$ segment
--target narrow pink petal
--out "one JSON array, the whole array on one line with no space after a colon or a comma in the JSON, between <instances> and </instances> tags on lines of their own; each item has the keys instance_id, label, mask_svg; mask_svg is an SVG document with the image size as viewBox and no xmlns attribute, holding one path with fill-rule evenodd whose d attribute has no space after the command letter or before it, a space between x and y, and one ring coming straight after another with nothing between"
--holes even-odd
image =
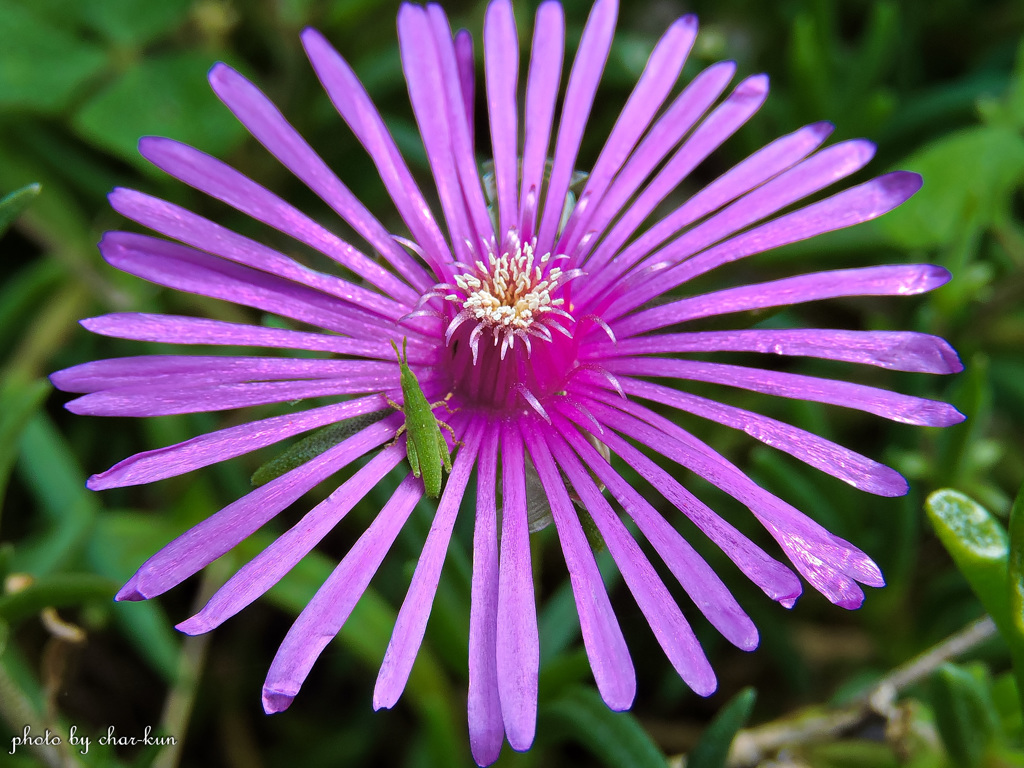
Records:
<instances>
[{"instance_id":1,"label":"narrow pink petal","mask_svg":"<svg viewBox=\"0 0 1024 768\"><path fill-rule=\"evenodd\" d=\"M518 106L517 93L519 62L519 51L515 20L509 0L496 0L488 5L484 28L484 55L488 109L495 174L499 229L499 240L516 225L518 216L517 182L519 173L518 140Z\"/></svg>"},{"instance_id":2,"label":"narrow pink petal","mask_svg":"<svg viewBox=\"0 0 1024 768\"><path fill-rule=\"evenodd\" d=\"M904 495L908 489L907 481L896 471L824 438L789 424L746 410L727 405L671 388L627 377L619 377L618 381L625 393L659 402L740 430L767 445L790 454L796 458L863 491L889 497Z\"/></svg>"},{"instance_id":3,"label":"narrow pink petal","mask_svg":"<svg viewBox=\"0 0 1024 768\"><path fill-rule=\"evenodd\" d=\"M493 241L493 229L487 208L469 124L466 118L465 97L461 88L462 79L459 70L458 59L451 27L443 8L435 3L430 3L425 10L433 33L446 102L445 109L452 147L468 217L481 239Z\"/></svg>"},{"instance_id":4,"label":"narrow pink petal","mask_svg":"<svg viewBox=\"0 0 1024 768\"><path fill-rule=\"evenodd\" d=\"M614 218L621 213L640 187L719 97L734 74L736 67L735 62L719 62L705 69L686 86L643 139L592 214L586 230L603 233Z\"/></svg>"},{"instance_id":5,"label":"narrow pink petal","mask_svg":"<svg viewBox=\"0 0 1024 768\"><path fill-rule=\"evenodd\" d=\"M147 560L116 596L117 600L134 600L147 599L165 592L227 552L311 489L345 466L392 437L401 422L401 414L396 415L363 430L295 469L254 490L187 531Z\"/></svg>"},{"instance_id":6,"label":"narrow pink petal","mask_svg":"<svg viewBox=\"0 0 1024 768\"><path fill-rule=\"evenodd\" d=\"M394 324L319 292L272 275L225 261L185 246L137 234L122 232L107 232L99 244L101 255L113 266L123 271L154 283L185 292L211 297L254 308L348 335L379 339L384 328L393 329Z\"/></svg>"},{"instance_id":7,"label":"narrow pink petal","mask_svg":"<svg viewBox=\"0 0 1024 768\"><path fill-rule=\"evenodd\" d=\"M575 166L581 140L593 103L594 98L611 46L618 9L617 0L597 0L587 20L570 75L562 110L551 175L546 192L543 214L538 233L537 253L551 252L554 245L566 195Z\"/></svg>"},{"instance_id":8,"label":"narrow pink petal","mask_svg":"<svg viewBox=\"0 0 1024 768\"><path fill-rule=\"evenodd\" d=\"M398 245L380 223L338 178L258 88L229 66L218 63L209 72L209 81L215 93L257 140L287 168L323 200L401 274L419 290L414 290L373 264L374 283L397 299L410 303L415 302L417 293L429 287L430 281L424 270Z\"/></svg>"},{"instance_id":9,"label":"narrow pink petal","mask_svg":"<svg viewBox=\"0 0 1024 768\"><path fill-rule=\"evenodd\" d=\"M139 141L139 152L153 164L187 184L312 247L383 290L415 299L415 294L391 274L348 243L327 230L268 190L221 161L184 144L166 138L144 137Z\"/></svg>"},{"instance_id":10,"label":"narrow pink petal","mask_svg":"<svg viewBox=\"0 0 1024 768\"><path fill-rule=\"evenodd\" d=\"M451 253L431 213L429 208L382 119L365 90L346 61L341 57L320 33L312 29L305 29L302 34L302 40L308 57L323 86L337 110L371 157L386 188L418 245L424 249L424 257L436 276L443 280L450 277L445 266L451 259Z\"/></svg>"},{"instance_id":11,"label":"narrow pink petal","mask_svg":"<svg viewBox=\"0 0 1024 768\"><path fill-rule=\"evenodd\" d=\"M272 403L296 401L309 398L378 393L392 385L394 376L352 378L345 380L285 381L228 384L154 386L150 385L138 385L88 394L69 402L64 406L71 412L82 415L105 416L152 416L219 411Z\"/></svg>"},{"instance_id":12,"label":"narrow pink petal","mask_svg":"<svg viewBox=\"0 0 1024 768\"><path fill-rule=\"evenodd\" d=\"M211 432L174 445L136 454L89 478L86 485L92 490L98 490L144 484L176 476L262 448L301 433L388 407L382 395L373 395L368 397L313 409L303 412L285 414Z\"/></svg>"},{"instance_id":13,"label":"narrow pink petal","mask_svg":"<svg viewBox=\"0 0 1024 768\"><path fill-rule=\"evenodd\" d=\"M631 707L636 691L635 670L592 552L568 493L547 445L543 441L544 429L536 423L526 430L525 441L551 509L569 576L575 600L585 647L598 689L604 701L612 710L622 711Z\"/></svg>"},{"instance_id":14,"label":"narrow pink petal","mask_svg":"<svg viewBox=\"0 0 1024 768\"><path fill-rule=\"evenodd\" d=\"M397 364L369 361L214 356L149 355L145 356L103 359L87 362L52 374L51 381L63 391L87 393L136 386L151 385L155 387L196 384L230 383L292 379L346 379L370 376L381 378L397 371Z\"/></svg>"},{"instance_id":15,"label":"narrow pink petal","mask_svg":"<svg viewBox=\"0 0 1024 768\"><path fill-rule=\"evenodd\" d=\"M947 426L961 422L965 417L950 404L901 394L869 386L803 375L771 371L734 365L658 358L634 358L607 361L608 372L642 376L653 376L710 382L778 396L824 403L857 409L899 422L927 426Z\"/></svg>"},{"instance_id":16,"label":"narrow pink petal","mask_svg":"<svg viewBox=\"0 0 1024 768\"><path fill-rule=\"evenodd\" d=\"M801 592L800 581L790 569L772 558L749 539L694 496L656 464L617 435L607 429L595 436L656 488L665 498L685 515L735 563L739 569L767 595L787 607L791 607ZM640 496L630 494L622 489L628 487L614 471L604 469L600 463L594 462L589 465L625 507L628 502L637 508L647 505L634 503ZM587 456L586 449L581 449L580 441L573 438L569 440L580 455ZM604 408L598 401L587 398L585 402L588 407ZM568 411L562 411L567 418L573 418ZM655 536L643 531L654 542ZM586 429L586 423L576 421ZM643 517L635 518L639 524Z\"/></svg>"},{"instance_id":17,"label":"narrow pink petal","mask_svg":"<svg viewBox=\"0 0 1024 768\"><path fill-rule=\"evenodd\" d=\"M409 473L388 502L299 615L285 637L272 663L263 688L263 706L268 714L282 711L288 707L323 649L338 634L396 539L423 492L422 482Z\"/></svg>"},{"instance_id":18,"label":"narrow pink petal","mask_svg":"<svg viewBox=\"0 0 1024 768\"><path fill-rule=\"evenodd\" d=\"M752 190L804 158L821 144L834 129L829 123L816 123L780 138L754 153L694 195L682 205L656 223L616 256L614 263L600 275L601 287L612 288L617 278L670 237L728 203ZM657 259L657 254L641 264L641 269Z\"/></svg>"},{"instance_id":19,"label":"narrow pink petal","mask_svg":"<svg viewBox=\"0 0 1024 768\"><path fill-rule=\"evenodd\" d=\"M489 765L498 759L505 736L498 687L497 668L498 593L499 573L498 534L496 525L496 465L500 428L489 421L484 427L477 469L477 498L473 550L473 564L469 640L468 722L471 751L478 765Z\"/></svg>"},{"instance_id":20,"label":"narrow pink petal","mask_svg":"<svg viewBox=\"0 0 1024 768\"><path fill-rule=\"evenodd\" d=\"M586 463L595 476L606 485L610 493L623 507L657 553L665 562L689 597L714 626L729 642L744 650L752 650L758 646L758 631L750 617L744 612L715 571L661 514L654 509L642 495L616 472L583 435L571 428L563 428L561 434ZM788 576L796 589L795 596L800 594L800 581L791 570Z\"/></svg>"},{"instance_id":21,"label":"narrow pink petal","mask_svg":"<svg viewBox=\"0 0 1024 768\"><path fill-rule=\"evenodd\" d=\"M933 290L948 282L952 277L945 268L926 264L909 264L847 269L813 273L761 283L746 285L691 297L638 312L620 321L614 320L622 313L621 305L613 304L603 317L615 330L616 338L624 338L693 319L848 296L897 296L915 295ZM630 295L623 305L635 305L636 298Z\"/></svg>"},{"instance_id":22,"label":"narrow pink petal","mask_svg":"<svg viewBox=\"0 0 1024 768\"><path fill-rule=\"evenodd\" d=\"M520 193L520 219L523 237L529 241L535 231L537 208L541 194L551 134L555 102L559 91L564 54L564 14L560 3L553 0L547 0L539 6L536 14L531 49L524 118L524 141L522 179ZM532 199L532 207L527 206Z\"/></svg>"},{"instance_id":23,"label":"narrow pink petal","mask_svg":"<svg viewBox=\"0 0 1024 768\"><path fill-rule=\"evenodd\" d=\"M643 421L614 413L611 408L594 405L602 420L647 445L655 448L662 454L704 478L746 505L783 548L789 558L809 582L832 602L846 608L858 608L863 599L863 591L856 585L857 581L873 586L885 585L880 570L864 553L847 542L834 536L802 513L761 488L737 468L696 438L662 417L635 403L618 400L614 404L622 410L639 416Z\"/></svg>"},{"instance_id":24,"label":"narrow pink petal","mask_svg":"<svg viewBox=\"0 0 1024 768\"><path fill-rule=\"evenodd\" d=\"M682 206L656 224L630 245L629 250L638 256L628 259L631 264L664 242L672 235L735 199L749 192L806 157L821 145L834 129L831 124L823 122L806 126L774 141L757 151L725 173L695 195Z\"/></svg>"},{"instance_id":25,"label":"narrow pink petal","mask_svg":"<svg viewBox=\"0 0 1024 768\"><path fill-rule=\"evenodd\" d=\"M935 336L916 332L815 329L757 329L725 331L688 332L638 336L613 342L604 339L581 349L581 355L586 359L596 360L608 357L671 353L750 352L788 356L803 356L877 366L892 370L941 374L957 373L964 368L956 353L945 340Z\"/></svg>"},{"instance_id":26,"label":"narrow pink petal","mask_svg":"<svg viewBox=\"0 0 1024 768\"><path fill-rule=\"evenodd\" d=\"M898 170L854 187L754 228L687 259L676 266L646 273L642 285L638 283L630 292L638 298L630 306L639 306L649 299L724 264L778 247L874 219L893 209L911 197L921 186L921 176Z\"/></svg>"},{"instance_id":27,"label":"narrow pink petal","mask_svg":"<svg viewBox=\"0 0 1024 768\"><path fill-rule=\"evenodd\" d=\"M81 320L80 324L93 333L118 338L174 344L240 346L247 346L328 352L340 355L388 360L394 359L393 349L387 341L357 340L336 335L251 325L187 316L127 312L110 314ZM408 357L411 364L432 365L436 363L436 348L427 346L415 335L408 340Z\"/></svg>"},{"instance_id":28,"label":"narrow pink petal","mask_svg":"<svg viewBox=\"0 0 1024 768\"><path fill-rule=\"evenodd\" d=\"M193 635L208 632L253 602L276 584L329 533L333 530L352 508L406 457L402 446L394 445L384 449L325 499L311 510L297 523L235 573L210 599L201 611L176 627L181 631Z\"/></svg>"},{"instance_id":29,"label":"narrow pink petal","mask_svg":"<svg viewBox=\"0 0 1024 768\"><path fill-rule=\"evenodd\" d=\"M604 240L595 248L589 268L598 275L581 295L580 301L586 301L592 293L619 272L617 266L607 273L596 271L596 267L616 258L626 243L657 207L698 165L723 143L759 109L767 97L768 81L765 75L755 75L740 82L727 99L704 120L660 170L655 177L621 215Z\"/></svg>"},{"instance_id":30,"label":"narrow pink petal","mask_svg":"<svg viewBox=\"0 0 1024 768\"><path fill-rule=\"evenodd\" d=\"M454 145L456 131L448 122L446 90L438 62L439 54L428 14L424 8L407 3L401 6L398 17L398 28L402 67L405 74L410 99L429 162L455 253L460 261L472 263L472 258L465 240L468 236L475 248L482 233L473 229L473 223L462 192L456 151Z\"/></svg>"},{"instance_id":31,"label":"narrow pink petal","mask_svg":"<svg viewBox=\"0 0 1024 768\"><path fill-rule=\"evenodd\" d=\"M864 140L851 140L828 147L774 178L741 198L705 222L690 230L653 257L654 261L678 262L718 241L806 196L810 195L863 168L874 155L875 146Z\"/></svg>"},{"instance_id":32,"label":"narrow pink petal","mask_svg":"<svg viewBox=\"0 0 1024 768\"><path fill-rule=\"evenodd\" d=\"M474 138L475 92L475 62L472 37L468 30L462 29L455 36L454 42L461 89L464 101L465 117L471 142Z\"/></svg>"},{"instance_id":33,"label":"narrow pink petal","mask_svg":"<svg viewBox=\"0 0 1024 768\"><path fill-rule=\"evenodd\" d=\"M501 452L503 505L500 552L498 607L497 679L504 726L510 746L517 751L529 750L535 736L538 696L539 642L528 529L525 481L525 453L521 435L515 423L510 421L504 424Z\"/></svg>"},{"instance_id":34,"label":"narrow pink petal","mask_svg":"<svg viewBox=\"0 0 1024 768\"><path fill-rule=\"evenodd\" d=\"M662 581L642 551L573 454L559 445L557 437L549 433L548 438L556 458L599 530L626 583L663 649L681 678L699 695L710 695L716 688L715 675L694 633ZM757 636L755 629L753 634L755 645Z\"/></svg>"},{"instance_id":35,"label":"narrow pink petal","mask_svg":"<svg viewBox=\"0 0 1024 768\"><path fill-rule=\"evenodd\" d=\"M577 207L570 219L556 249L556 253L572 253L579 239L588 229L589 220L610 186L612 180L622 167L673 89L697 34L697 18L689 15L676 20L663 35L652 52L645 68L617 120L591 172Z\"/></svg>"},{"instance_id":36,"label":"narrow pink petal","mask_svg":"<svg viewBox=\"0 0 1024 768\"><path fill-rule=\"evenodd\" d=\"M444 561L458 512L479 451L483 423L475 421L465 431L464 444L459 450L438 505L437 510L405 599L401 608L377 678L373 699L374 709L393 707L404 689L424 636Z\"/></svg>"},{"instance_id":37,"label":"narrow pink petal","mask_svg":"<svg viewBox=\"0 0 1024 768\"><path fill-rule=\"evenodd\" d=\"M336 297L361 308L395 320L408 312L407 307L379 293L327 274L313 270L278 252L255 241L237 234L189 211L173 204L131 189L117 188L109 196L111 206L121 214L162 234L209 253L249 267L267 272ZM417 295L406 287L404 298L407 305L415 303Z\"/></svg>"}]
</instances>

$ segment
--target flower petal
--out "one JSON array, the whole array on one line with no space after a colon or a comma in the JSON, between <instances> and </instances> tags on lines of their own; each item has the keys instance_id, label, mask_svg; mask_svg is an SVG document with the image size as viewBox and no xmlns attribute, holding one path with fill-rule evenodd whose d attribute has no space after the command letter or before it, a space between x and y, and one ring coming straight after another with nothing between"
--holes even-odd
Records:
<instances>
[{"instance_id":1,"label":"flower petal","mask_svg":"<svg viewBox=\"0 0 1024 768\"><path fill-rule=\"evenodd\" d=\"M500 563L498 605L497 679L505 729L510 746L517 751L525 751L531 746L535 735L538 696L539 642L528 529L525 481L525 457L522 437L515 423L510 421L504 423L501 451L503 507L500 547Z\"/></svg>"},{"instance_id":2,"label":"flower petal","mask_svg":"<svg viewBox=\"0 0 1024 768\"><path fill-rule=\"evenodd\" d=\"M584 644L599 692L611 710L622 711L630 707L635 696L636 686L635 671L619 626L614 614L595 559L562 479L547 446L543 441L544 427L537 422L527 427L525 442L549 503L569 575L579 617Z\"/></svg>"},{"instance_id":3,"label":"flower petal","mask_svg":"<svg viewBox=\"0 0 1024 768\"><path fill-rule=\"evenodd\" d=\"M496 467L500 428L489 421L484 428L478 461L477 494L473 548L473 562L469 640L468 723L472 754L478 765L489 765L498 759L503 742L504 732L497 676L498 589L499 573L498 536L496 518Z\"/></svg>"},{"instance_id":4,"label":"flower petal","mask_svg":"<svg viewBox=\"0 0 1024 768\"><path fill-rule=\"evenodd\" d=\"M146 561L115 597L119 600L142 600L161 594L195 573L228 551L311 489L345 466L392 437L401 420L401 413L370 426L295 469L265 484L201 522L171 542Z\"/></svg>"},{"instance_id":5,"label":"flower petal","mask_svg":"<svg viewBox=\"0 0 1024 768\"><path fill-rule=\"evenodd\" d=\"M902 423L930 426L947 426L961 422L966 417L949 404L849 382L726 364L655 358L633 358L607 361L606 367L609 372L641 376L667 377L710 382L783 397L831 404L860 410Z\"/></svg>"},{"instance_id":6,"label":"flower petal","mask_svg":"<svg viewBox=\"0 0 1024 768\"><path fill-rule=\"evenodd\" d=\"M646 135L613 181L610 188L592 212L587 229L592 232L603 233L614 218L622 213L641 185L662 162L719 97L735 73L735 62L719 62L705 69L686 86ZM603 271L595 269L596 262L587 266L594 279L599 279ZM601 250L602 263L614 255L610 248Z\"/></svg>"},{"instance_id":7,"label":"flower petal","mask_svg":"<svg viewBox=\"0 0 1024 768\"><path fill-rule=\"evenodd\" d=\"M571 71L562 108L550 179L547 186L543 213L538 233L537 252L541 254L551 252L554 245L566 195L575 166L582 136L611 46L618 9L617 0L597 0L588 18Z\"/></svg>"},{"instance_id":8,"label":"flower petal","mask_svg":"<svg viewBox=\"0 0 1024 768\"><path fill-rule=\"evenodd\" d=\"M558 437L549 431L548 438L560 466L566 474L598 528L611 554L662 648L683 680L699 695L710 695L716 688L715 675L697 639L676 603L640 548L572 453L560 447ZM747 628L744 634L748 637L752 630L754 646L758 635L750 620L746 619ZM711 602L716 596L706 595L702 602ZM684 588L693 589L693 581L689 579Z\"/></svg>"},{"instance_id":9,"label":"flower petal","mask_svg":"<svg viewBox=\"0 0 1024 768\"><path fill-rule=\"evenodd\" d=\"M687 298L638 312L620 321L621 307L613 304L603 316L615 332L617 338L623 338L699 318L847 296L869 296L914 295L930 291L943 285L951 279L950 273L942 267L925 264L911 264L848 269L814 273L722 290ZM636 299L631 296L624 304L633 305Z\"/></svg>"},{"instance_id":10,"label":"flower petal","mask_svg":"<svg viewBox=\"0 0 1024 768\"><path fill-rule=\"evenodd\" d=\"M408 303L415 303L418 293L429 287L430 281L422 267L415 263L323 161L258 88L232 68L222 63L213 67L209 74L209 81L215 93L234 115L267 150L323 200L418 290L413 290L369 260L365 265L371 276L369 280L395 298Z\"/></svg>"},{"instance_id":11,"label":"flower petal","mask_svg":"<svg viewBox=\"0 0 1024 768\"><path fill-rule=\"evenodd\" d=\"M306 28L302 34L302 41L311 64L335 107L372 159L387 190L418 245L423 249L423 256L436 276L444 281L450 276L445 264L451 261L451 253L420 191L379 113L349 65L318 31Z\"/></svg>"},{"instance_id":12,"label":"flower petal","mask_svg":"<svg viewBox=\"0 0 1024 768\"><path fill-rule=\"evenodd\" d=\"M374 709L393 707L404 689L423 638L458 511L479 450L483 423L476 419L466 428L462 446L459 450L437 508L436 513L399 614L377 678L373 699Z\"/></svg>"},{"instance_id":13,"label":"flower petal","mask_svg":"<svg viewBox=\"0 0 1024 768\"><path fill-rule=\"evenodd\" d=\"M577 230L581 234L587 230L589 220L610 186L612 180L622 167L673 89L689 53L697 33L697 18L691 14L676 20L659 40L651 54L645 68L620 114L593 167L579 201L568 222L556 249L556 253L572 253L579 238L573 237Z\"/></svg>"},{"instance_id":14,"label":"flower petal","mask_svg":"<svg viewBox=\"0 0 1024 768\"><path fill-rule=\"evenodd\" d=\"M136 454L119 462L106 471L92 476L86 482L91 491L144 484L179 475L271 445L306 431L386 408L386 402L380 394L368 397L250 422L198 436L177 444Z\"/></svg>"},{"instance_id":15,"label":"flower petal","mask_svg":"<svg viewBox=\"0 0 1024 768\"><path fill-rule=\"evenodd\" d=\"M313 270L255 241L237 234L181 207L134 190L117 188L109 196L110 205L121 214L153 230L193 247L236 263L269 273L338 298L359 308L396 320L407 312L406 307L380 294L331 275ZM411 304L417 300L417 295L406 288L405 301Z\"/></svg>"},{"instance_id":16,"label":"flower petal","mask_svg":"<svg viewBox=\"0 0 1024 768\"><path fill-rule=\"evenodd\" d=\"M320 292L273 275L229 262L181 245L142 235L124 232L107 232L98 245L102 255L115 268L154 283L185 292L216 298L251 307L347 335L378 340L385 329L393 332L394 324Z\"/></svg>"},{"instance_id":17,"label":"flower petal","mask_svg":"<svg viewBox=\"0 0 1024 768\"><path fill-rule=\"evenodd\" d=\"M753 352L789 356L804 356L876 366L892 370L941 374L958 373L964 368L957 354L947 342L939 337L916 332L815 329L783 329L755 328L741 330L690 332L637 336L612 342L604 340L587 345L581 352L588 359L597 360L609 357L694 352Z\"/></svg>"},{"instance_id":18,"label":"flower petal","mask_svg":"<svg viewBox=\"0 0 1024 768\"><path fill-rule=\"evenodd\" d=\"M302 519L236 572L210 599L200 612L175 627L181 631L193 635L208 632L250 604L276 584L332 530L360 500L364 498L406 455L400 446L394 445L382 450L322 502L304 515Z\"/></svg>"},{"instance_id":19,"label":"flower petal","mask_svg":"<svg viewBox=\"0 0 1024 768\"><path fill-rule=\"evenodd\" d=\"M625 393L659 402L740 430L769 446L784 451L806 463L861 490L888 497L904 495L908 489L907 481L894 470L824 438L791 425L744 409L737 408L671 388L627 377L620 377L618 381Z\"/></svg>"},{"instance_id":20,"label":"flower petal","mask_svg":"<svg viewBox=\"0 0 1024 768\"><path fill-rule=\"evenodd\" d=\"M524 113L524 142L520 196L520 214L521 234L525 241L533 237L537 223L537 208L541 195L556 100L559 91L564 54L564 15L561 4L552 0L547 0L539 6L535 18Z\"/></svg>"},{"instance_id":21,"label":"flower petal","mask_svg":"<svg viewBox=\"0 0 1024 768\"><path fill-rule=\"evenodd\" d=\"M496 0L488 4L484 27L484 56L488 111L497 200L499 234L500 238L517 224L518 208L517 180L519 172L518 143L518 114L517 91L519 64L519 47L515 21L509 0Z\"/></svg>"},{"instance_id":22,"label":"flower petal","mask_svg":"<svg viewBox=\"0 0 1024 768\"><path fill-rule=\"evenodd\" d=\"M320 653L341 630L423 493L422 482L410 473L399 486L388 502L295 620L284 639L272 663L263 688L263 707L268 714L282 711L290 705Z\"/></svg>"}]
</instances>

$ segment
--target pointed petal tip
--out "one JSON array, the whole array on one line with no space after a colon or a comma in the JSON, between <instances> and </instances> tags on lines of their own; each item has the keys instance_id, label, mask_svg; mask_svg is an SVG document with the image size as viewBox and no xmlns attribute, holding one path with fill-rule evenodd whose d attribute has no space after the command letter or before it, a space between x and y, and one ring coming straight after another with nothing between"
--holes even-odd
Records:
<instances>
[{"instance_id":1,"label":"pointed petal tip","mask_svg":"<svg viewBox=\"0 0 1024 768\"><path fill-rule=\"evenodd\" d=\"M864 596L862 592L859 595L844 597L834 601L834 604L847 610L856 610L860 608L864 601Z\"/></svg>"},{"instance_id":2,"label":"pointed petal tip","mask_svg":"<svg viewBox=\"0 0 1024 768\"><path fill-rule=\"evenodd\" d=\"M750 99L757 99L764 98L768 92L770 83L769 76L765 73L760 73L749 77L744 80L736 87L735 96Z\"/></svg>"},{"instance_id":3,"label":"pointed petal tip","mask_svg":"<svg viewBox=\"0 0 1024 768\"><path fill-rule=\"evenodd\" d=\"M706 698L714 694L717 690L717 680L713 672L708 665L707 671L698 679L691 681L686 681L693 692L702 697Z\"/></svg>"},{"instance_id":4,"label":"pointed petal tip","mask_svg":"<svg viewBox=\"0 0 1024 768\"><path fill-rule=\"evenodd\" d=\"M496 748L489 743L480 745L476 744L471 738L471 751L474 762L481 768L485 768L496 762L501 753L502 741L498 740Z\"/></svg>"},{"instance_id":5,"label":"pointed petal tip","mask_svg":"<svg viewBox=\"0 0 1024 768\"><path fill-rule=\"evenodd\" d=\"M828 121L821 121L808 125L806 128L816 136L822 139L826 138L833 133L835 129L835 125Z\"/></svg>"},{"instance_id":6,"label":"pointed petal tip","mask_svg":"<svg viewBox=\"0 0 1024 768\"><path fill-rule=\"evenodd\" d=\"M208 71L208 80L214 87L217 83L221 83L233 76L240 76L238 72L224 62L215 62Z\"/></svg>"},{"instance_id":7,"label":"pointed petal tip","mask_svg":"<svg viewBox=\"0 0 1024 768\"><path fill-rule=\"evenodd\" d=\"M113 486L107 483L103 473L98 473L89 477L86 482L86 489L93 491L99 491L108 489Z\"/></svg>"},{"instance_id":8,"label":"pointed petal tip","mask_svg":"<svg viewBox=\"0 0 1024 768\"><path fill-rule=\"evenodd\" d=\"M879 177L875 181L880 185L887 196L900 200L899 204L908 199L920 189L923 184L923 179L920 174L909 171L895 171Z\"/></svg>"},{"instance_id":9,"label":"pointed petal tip","mask_svg":"<svg viewBox=\"0 0 1024 768\"><path fill-rule=\"evenodd\" d=\"M206 633L214 629L216 625L204 618L199 613L174 626L178 631L192 636Z\"/></svg>"},{"instance_id":10,"label":"pointed petal tip","mask_svg":"<svg viewBox=\"0 0 1024 768\"><path fill-rule=\"evenodd\" d=\"M138 590L137 585L137 577L133 576L118 592L115 596L115 602L128 601L132 602L145 600L148 597Z\"/></svg>"},{"instance_id":11,"label":"pointed petal tip","mask_svg":"<svg viewBox=\"0 0 1024 768\"><path fill-rule=\"evenodd\" d=\"M262 700L264 710L266 714L275 714L288 709L294 699L295 693L274 690L266 686L263 691Z\"/></svg>"}]
</instances>

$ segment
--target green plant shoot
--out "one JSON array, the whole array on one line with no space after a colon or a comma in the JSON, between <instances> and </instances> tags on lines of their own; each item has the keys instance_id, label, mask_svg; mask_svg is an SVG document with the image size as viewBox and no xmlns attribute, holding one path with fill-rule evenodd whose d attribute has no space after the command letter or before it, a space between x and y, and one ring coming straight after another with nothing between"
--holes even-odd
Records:
<instances>
[{"instance_id":1,"label":"green plant shoot","mask_svg":"<svg viewBox=\"0 0 1024 768\"><path fill-rule=\"evenodd\" d=\"M432 404L428 402L415 375L407 363L407 339L403 339L403 347L400 355L394 339L391 343L399 362L404 406L398 404L387 398L388 404L405 413L405 423L396 434L396 438L407 431L407 456L414 475L423 479L426 492L432 498L439 498L443 474L442 468L450 473L452 469L451 457L446 442L441 434L441 427L448 429L454 436L454 432L450 426L434 416L433 409L440 405L447 407L446 400Z\"/></svg>"}]
</instances>

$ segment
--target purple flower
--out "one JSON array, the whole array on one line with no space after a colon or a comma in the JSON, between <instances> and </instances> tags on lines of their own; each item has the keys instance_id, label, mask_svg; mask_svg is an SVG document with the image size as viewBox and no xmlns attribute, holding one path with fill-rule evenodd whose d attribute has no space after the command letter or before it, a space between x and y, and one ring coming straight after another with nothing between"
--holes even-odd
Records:
<instances>
[{"instance_id":1,"label":"purple flower","mask_svg":"<svg viewBox=\"0 0 1024 768\"><path fill-rule=\"evenodd\" d=\"M94 361L52 375L58 388L85 395L67 404L74 413L109 416L178 414L333 397L337 402L245 423L130 457L88 481L93 490L148 483L225 460L335 423L350 425L322 453L270 480L174 540L144 564L117 596L131 601L159 595L209 564L339 469L369 455L363 467L225 584L199 613L178 626L187 633L207 632L266 592L405 457L404 416L385 403L402 395L392 341L408 340L409 360L429 401L448 397L455 458L378 677L373 705L390 708L403 690L422 639L457 514L473 514L475 524L469 652L469 727L473 754L480 765L495 761L505 736L515 750L528 749L535 731L539 650L528 531L551 517L563 551L596 684L611 709L628 709L636 693L633 666L574 504L586 509L675 670L701 696L715 690L715 676L681 610L612 506L615 499L710 622L733 644L749 651L759 640L754 625L705 561L614 466L626 464L699 528L769 597L790 608L802 590L798 576L702 503L650 457L654 453L691 470L746 505L776 541L794 569L836 605L856 609L864 599L860 584L882 586L881 571L866 555L770 493L662 412L682 411L738 429L862 490L888 497L906 493L905 479L884 465L787 423L676 389L675 382L697 381L852 408L908 424L946 426L964 418L950 405L853 383L695 359L687 353L744 352L816 357L907 371L949 373L962 369L955 352L940 338L916 333L817 329L686 331L686 321L836 297L920 294L946 283L949 273L931 265L896 265L819 272L694 295L683 284L728 262L874 218L905 202L921 185L915 173L893 172L784 213L779 212L862 168L873 156L870 142L849 140L820 150L832 126L816 123L773 141L656 221L650 215L702 161L753 115L767 96L767 77L751 76L723 95L736 67L728 62L712 65L672 96L698 27L694 16L682 17L661 38L577 198L571 193L580 142L613 37L615 0L598 0L586 25L555 123L565 58L562 7L547 1L537 11L522 114L517 101L520 44L509 2L495 0L486 11L483 58L493 172L484 183L474 142L474 57L469 33L453 34L441 7L403 5L397 21L403 65L445 222L440 225L355 73L317 31L302 34L309 60L338 111L372 158L410 236L394 237L352 194L254 85L222 63L209 73L214 92L265 147L328 204L365 243L354 246L220 161L169 139L143 138L139 151L158 168L337 261L344 277L316 270L166 201L123 188L110 195L116 211L170 239L117 231L103 236L100 252L116 268L163 286L229 301L286 319L295 328L283 329L180 316L117 313L82 321L91 332L127 339L315 351L322 357L147 356ZM425 489L410 473L292 626L271 666L263 692L268 713L287 708L321 652L341 628ZM463 498L474 471L477 498Z\"/></svg>"}]
</instances>

